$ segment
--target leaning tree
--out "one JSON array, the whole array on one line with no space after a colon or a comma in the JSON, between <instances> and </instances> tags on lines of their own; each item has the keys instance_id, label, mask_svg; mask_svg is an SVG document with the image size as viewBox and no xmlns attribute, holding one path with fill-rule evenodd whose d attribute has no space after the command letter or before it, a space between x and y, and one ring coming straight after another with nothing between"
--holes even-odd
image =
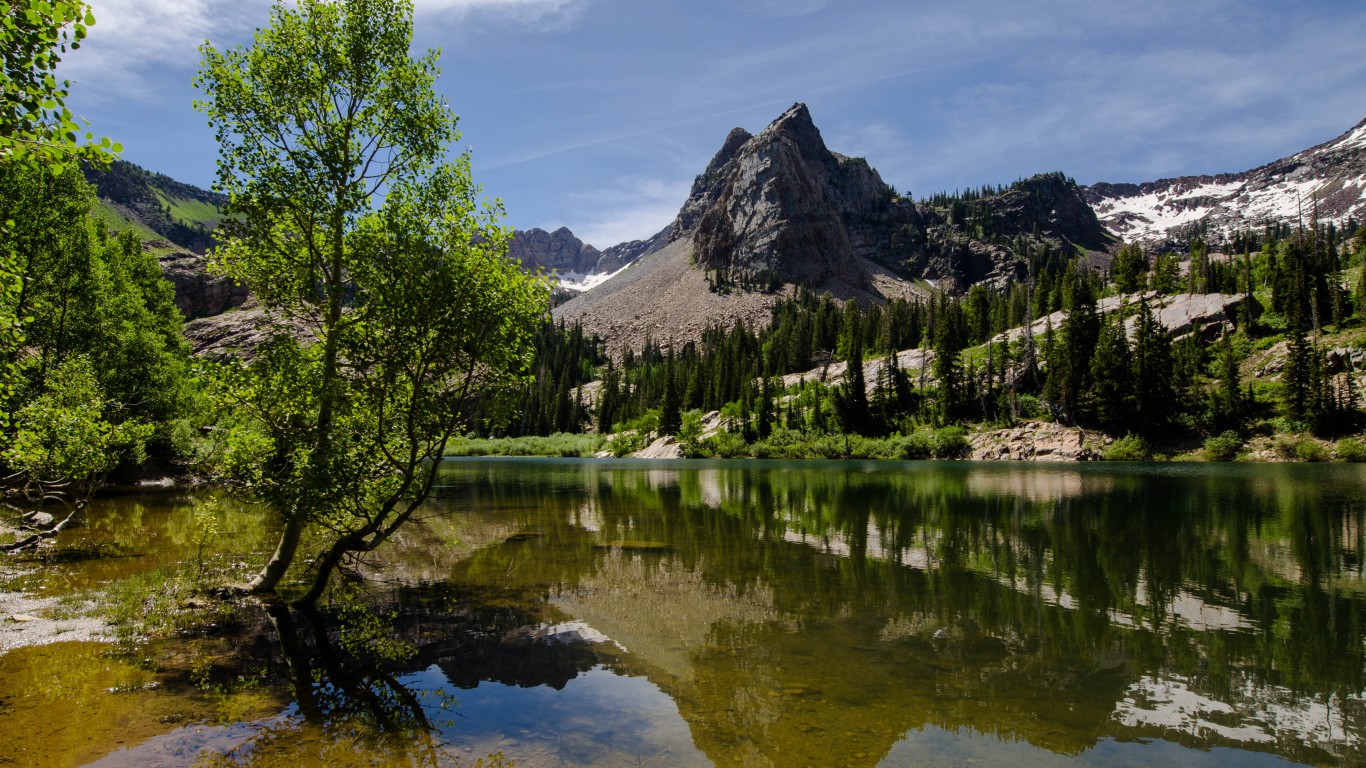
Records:
<instances>
[{"instance_id":1,"label":"leaning tree","mask_svg":"<svg viewBox=\"0 0 1366 768\"><path fill-rule=\"evenodd\" d=\"M447 161L445 148L458 137L456 116L434 91L437 51L411 59L412 5L409 0L278 1L251 44L221 51L206 42L196 83L206 96L197 103L215 129L221 149L216 187L229 196L229 213L212 261L216 269L249 287L278 325L272 339L257 350L253 362L226 372L221 387L232 411L219 462L226 475L283 516L279 546L249 588L272 593L295 558L307 529L318 530L312 586L297 602L315 603L335 568L374 549L404 524L431 493L438 476L437 460L450 437L468 429L475 413L497 412L488 401L509 392L527 366L533 332L547 314L547 288L505 258L508 231L499 226L500 207L478 202L467 153Z\"/></svg>"}]
</instances>

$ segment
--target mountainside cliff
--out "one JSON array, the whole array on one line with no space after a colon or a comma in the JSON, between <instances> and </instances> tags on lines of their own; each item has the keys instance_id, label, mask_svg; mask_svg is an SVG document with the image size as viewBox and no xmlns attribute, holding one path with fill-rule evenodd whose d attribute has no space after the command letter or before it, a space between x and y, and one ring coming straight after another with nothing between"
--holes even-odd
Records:
<instances>
[{"instance_id":1,"label":"mountainside cliff","mask_svg":"<svg viewBox=\"0 0 1366 768\"><path fill-rule=\"evenodd\" d=\"M924 293L928 283L956 293L985 280L999 285L1027 276L1030 259L1047 252L1061 257L1109 247L1113 242L1087 205L1075 183L1060 174L1040 175L999 190L915 202L898 195L864 159L843 156L828 149L805 104L796 104L756 135L738 127L730 132L692 188L668 232L667 257L648 247L626 276L606 280L556 310L556 318L579 322L615 342L623 334L637 340L648 330L659 341L693 339L707 323L765 319L759 309L798 287L864 301ZM688 276L689 290L663 284L664 273L676 282ZM697 315L696 322L678 320L687 311Z\"/></svg>"},{"instance_id":2,"label":"mountainside cliff","mask_svg":"<svg viewBox=\"0 0 1366 768\"><path fill-rule=\"evenodd\" d=\"M574 293L589 289L643 256L659 250L666 245L672 228L668 227L647 240L636 240L618 244L601 251L579 239L568 228L562 227L552 232L536 228L515 231L509 243L508 256L517 261L526 269L533 272L556 273L558 289Z\"/></svg>"},{"instance_id":3,"label":"mountainside cliff","mask_svg":"<svg viewBox=\"0 0 1366 768\"><path fill-rule=\"evenodd\" d=\"M872 263L905 280L929 279L952 291L986 280L1001 282L1024 276L1026 245L1069 251L1106 248L1109 240L1074 183L1059 174L1040 175L989 195L963 200L915 203L898 195L864 159L847 157L828 150L805 105L796 104L755 137L740 129L733 130L694 187L673 225L673 240L690 237L698 265L718 273L717 279L745 285L797 284L837 293L871 289Z\"/></svg>"}]
</instances>

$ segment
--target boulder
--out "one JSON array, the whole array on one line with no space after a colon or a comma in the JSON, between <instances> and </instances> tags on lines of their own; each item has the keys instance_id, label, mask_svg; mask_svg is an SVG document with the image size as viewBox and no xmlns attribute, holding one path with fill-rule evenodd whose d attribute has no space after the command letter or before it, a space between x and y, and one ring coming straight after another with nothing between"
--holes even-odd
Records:
<instances>
[{"instance_id":1,"label":"boulder","mask_svg":"<svg viewBox=\"0 0 1366 768\"><path fill-rule=\"evenodd\" d=\"M969 458L976 460L1067 462L1099 460L1100 449L1111 440L1102 434L1050 422L1030 421L1011 428L983 432L972 436L969 441Z\"/></svg>"}]
</instances>

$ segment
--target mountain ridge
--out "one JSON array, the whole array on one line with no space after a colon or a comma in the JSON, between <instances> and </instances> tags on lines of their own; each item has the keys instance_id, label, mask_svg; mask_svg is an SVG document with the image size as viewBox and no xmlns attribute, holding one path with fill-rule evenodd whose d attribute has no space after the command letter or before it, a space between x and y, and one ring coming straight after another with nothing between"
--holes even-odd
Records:
<instances>
[{"instance_id":1,"label":"mountain ridge","mask_svg":"<svg viewBox=\"0 0 1366 768\"><path fill-rule=\"evenodd\" d=\"M870 302L927 294L933 285L956 293L982 281L1002 285L1028 276L1034 251L1068 256L1088 250L1105 250L1113 244L1072 180L1060 174L1043 174L979 197L918 203L898 195L864 159L846 156L828 149L805 104L793 105L756 135L740 127L729 132L703 173L699 174L669 230L669 247L645 254L621 277L605 280L555 309L556 319L580 323L618 347L624 339L633 345L648 335L659 342L685 342L699 337L703 327L719 322L766 322L762 309L799 288ZM665 274L692 287L686 292L662 281Z\"/></svg>"},{"instance_id":2,"label":"mountain ridge","mask_svg":"<svg viewBox=\"0 0 1366 768\"><path fill-rule=\"evenodd\" d=\"M1269 223L1307 223L1316 211L1321 222L1344 224L1350 219L1360 222L1366 215L1366 118L1338 137L1243 172L1183 176L1139 183L1097 183L1082 189L1087 201L1107 227L1125 239L1153 243L1180 242L1195 234L1213 234L1224 239L1237 232L1260 228Z\"/></svg>"}]
</instances>

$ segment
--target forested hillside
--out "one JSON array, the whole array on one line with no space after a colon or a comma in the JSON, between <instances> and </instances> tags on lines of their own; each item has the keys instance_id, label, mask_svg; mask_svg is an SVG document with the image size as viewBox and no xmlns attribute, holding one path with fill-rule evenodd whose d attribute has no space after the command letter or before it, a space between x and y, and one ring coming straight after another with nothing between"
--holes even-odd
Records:
<instances>
[{"instance_id":1,"label":"forested hillside","mask_svg":"<svg viewBox=\"0 0 1366 768\"><path fill-rule=\"evenodd\" d=\"M1186 256L1126 245L1106 271L1049 255L1031 262L1027 279L995 288L978 283L963 295L867 304L844 302L805 291L777 303L766 326L714 325L698 341L669 347L652 340L611 359L602 342L574 326L549 327L540 335L534 382L522 395L522 417L509 434L591 431L624 433L617 451L637 449L646 432L677 435L689 455L842 455L860 445L866 453L889 456L955 455L967 428L980 429L1039 419L1094 429L1122 440L1114 450L1144 457L1154 448L1171 454L1208 444L1210 457L1230 458L1251 437L1306 433L1329 438L1349 437L1361 429L1359 350L1366 346L1366 287L1360 278L1366 254L1366 230L1314 224L1298 230L1282 225L1240 234L1219 254L1197 239ZM725 430L701 440L701 415L718 411ZM1190 317L1199 296L1217 308L1211 315ZM886 440L849 443L846 436Z\"/></svg>"}]
</instances>

